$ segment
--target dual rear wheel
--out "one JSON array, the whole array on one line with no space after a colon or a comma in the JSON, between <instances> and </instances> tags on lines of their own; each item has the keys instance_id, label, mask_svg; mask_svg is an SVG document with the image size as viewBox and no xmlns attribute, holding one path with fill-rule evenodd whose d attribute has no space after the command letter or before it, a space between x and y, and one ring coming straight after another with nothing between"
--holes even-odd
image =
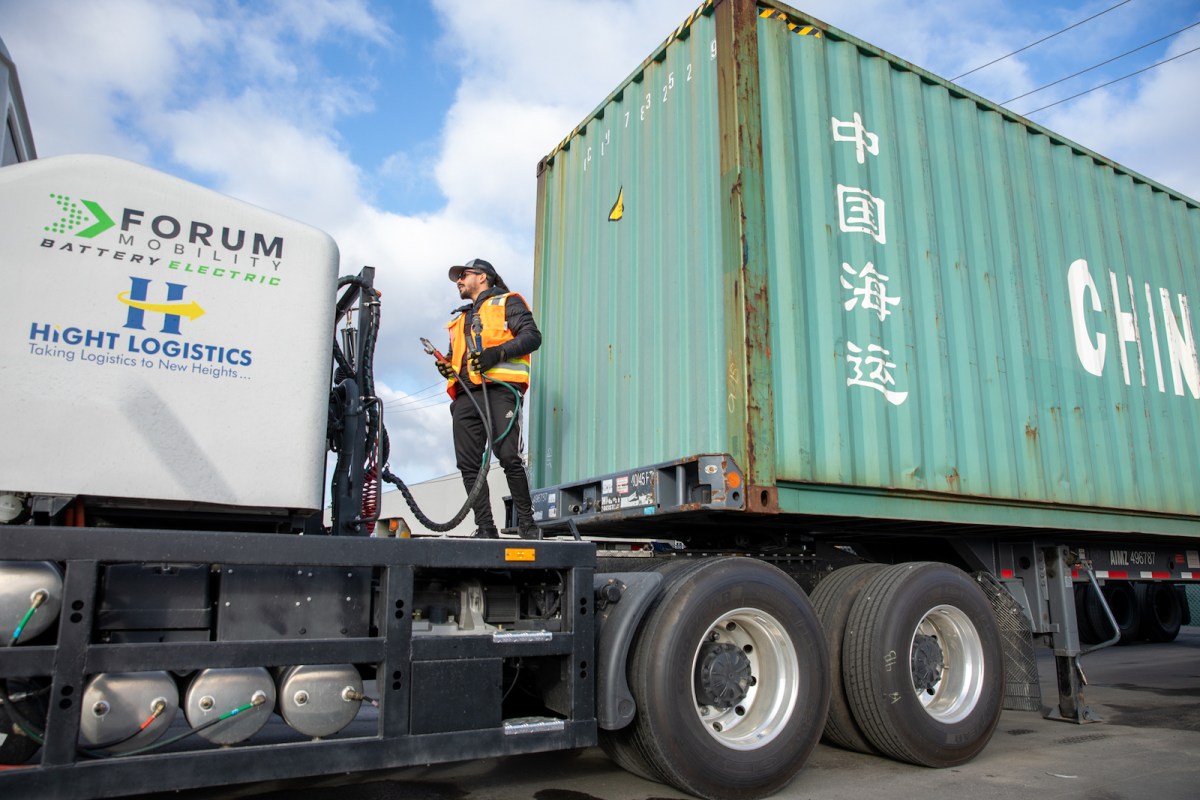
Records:
<instances>
[{"instance_id":1,"label":"dual rear wheel","mask_svg":"<svg viewBox=\"0 0 1200 800\"><path fill-rule=\"evenodd\" d=\"M628 661L629 686L638 704L637 717L624 729L600 732L600 745L622 768L703 798L755 798L770 795L786 785L803 766L821 736L840 746L938 768L966 763L988 743L998 721L1003 699L1002 651L999 631L989 601L969 575L943 564L859 565L839 570L818 586L811 602L791 578L772 566L745 557L673 561L653 567L664 574L663 588L635 636Z\"/></svg>"},{"instance_id":2,"label":"dual rear wheel","mask_svg":"<svg viewBox=\"0 0 1200 800\"><path fill-rule=\"evenodd\" d=\"M953 767L971 760L989 741L1003 709L1003 653L999 630L988 599L970 576L951 566L930 561L891 565L859 565L843 568L819 584L812 597L831 645L829 667L836 681L825 736L830 743L862 752L878 752L902 761L933 767Z\"/></svg>"}]
</instances>

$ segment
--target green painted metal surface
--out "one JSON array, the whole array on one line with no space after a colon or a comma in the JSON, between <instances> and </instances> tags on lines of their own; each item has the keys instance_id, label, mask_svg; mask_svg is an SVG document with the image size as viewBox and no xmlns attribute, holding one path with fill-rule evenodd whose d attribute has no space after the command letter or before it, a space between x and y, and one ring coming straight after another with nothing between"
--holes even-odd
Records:
<instances>
[{"instance_id":1,"label":"green painted metal surface","mask_svg":"<svg viewBox=\"0 0 1200 800\"><path fill-rule=\"evenodd\" d=\"M720 279L722 243L716 70L713 17L702 14L660 54L661 60L649 59L552 158L540 175L535 310L540 326L547 334L532 366L537 388L530 392L530 453L534 485L609 473L630 465L655 463L682 454L723 451L727 448L726 403L713 401L723 374L707 367L724 361L726 292ZM621 199L619 220L613 209Z\"/></svg>"},{"instance_id":2,"label":"green painted metal surface","mask_svg":"<svg viewBox=\"0 0 1200 800\"><path fill-rule=\"evenodd\" d=\"M543 487L701 452L730 452L754 482L776 486L782 512L1194 535L1200 533L1200 373L1190 301L1200 297L1200 209L1190 200L931 75L789 8L725 0L694 22L688 38L671 40L645 63L640 84L656 85L706 52L713 53L683 102L651 105L658 114L629 141L639 155L583 163L629 94L645 95L632 80L546 161L540 179L536 304L548 338L533 381L531 446L535 483ZM606 222L614 185L627 185L625 219Z\"/></svg>"}]
</instances>

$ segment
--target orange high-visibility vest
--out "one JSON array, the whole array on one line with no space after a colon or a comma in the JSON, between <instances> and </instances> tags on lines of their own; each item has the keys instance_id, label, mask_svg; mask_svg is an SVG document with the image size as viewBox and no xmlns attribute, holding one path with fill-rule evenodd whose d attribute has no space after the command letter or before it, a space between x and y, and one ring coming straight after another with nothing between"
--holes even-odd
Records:
<instances>
[{"instance_id":1,"label":"orange high-visibility vest","mask_svg":"<svg viewBox=\"0 0 1200 800\"><path fill-rule=\"evenodd\" d=\"M514 336L507 326L506 313L507 298L515 296L525 301L518 293L508 293L487 298L475 312L482 323L480 336L482 349L501 345L513 340ZM486 375L490 378L512 384L523 392L528 388L531 359L530 354L497 363ZM461 363L464 354L475 349L474 335L469 348L464 328L467 314L463 313L446 325L450 332L451 354L456 370ZM468 359L468 378L474 385L480 385L482 380L478 372L470 364ZM458 380L447 380L447 391L451 398L456 397L459 390Z\"/></svg>"}]
</instances>

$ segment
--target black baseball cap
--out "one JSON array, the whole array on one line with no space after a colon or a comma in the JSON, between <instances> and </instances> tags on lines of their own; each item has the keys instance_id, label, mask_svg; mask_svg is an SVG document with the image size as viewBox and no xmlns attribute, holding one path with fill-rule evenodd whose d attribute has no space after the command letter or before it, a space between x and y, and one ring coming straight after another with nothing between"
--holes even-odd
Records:
<instances>
[{"instance_id":1,"label":"black baseball cap","mask_svg":"<svg viewBox=\"0 0 1200 800\"><path fill-rule=\"evenodd\" d=\"M499 282L499 277L493 266L488 261L479 258L475 258L462 265L452 266L449 270L449 281L456 282L465 270L473 270L486 274L490 277L493 284Z\"/></svg>"}]
</instances>

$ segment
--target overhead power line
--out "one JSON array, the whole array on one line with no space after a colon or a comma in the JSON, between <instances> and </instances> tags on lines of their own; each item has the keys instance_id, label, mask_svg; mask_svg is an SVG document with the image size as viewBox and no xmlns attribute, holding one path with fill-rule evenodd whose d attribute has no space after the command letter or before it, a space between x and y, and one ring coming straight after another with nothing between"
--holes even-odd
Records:
<instances>
[{"instance_id":1,"label":"overhead power line","mask_svg":"<svg viewBox=\"0 0 1200 800\"><path fill-rule=\"evenodd\" d=\"M444 390L445 386L445 381L442 381L423 388L402 398L398 398L385 401L384 408L394 408L431 399L431 397L419 397L432 390Z\"/></svg>"},{"instance_id":2,"label":"overhead power line","mask_svg":"<svg viewBox=\"0 0 1200 800\"><path fill-rule=\"evenodd\" d=\"M393 415L426 409L450 403L450 398L447 396L437 396L429 398L425 398L426 401L433 401L419 404L415 404L400 408L390 408L385 405L385 409L389 414Z\"/></svg>"},{"instance_id":3,"label":"overhead power line","mask_svg":"<svg viewBox=\"0 0 1200 800\"><path fill-rule=\"evenodd\" d=\"M1175 36L1189 29L1200 25L1199 21L1157 39L1080 71L1046 84L1016 97L1003 101L1002 106L1031 95L1106 65L1153 45Z\"/></svg>"},{"instance_id":4,"label":"overhead power line","mask_svg":"<svg viewBox=\"0 0 1200 800\"><path fill-rule=\"evenodd\" d=\"M1142 73L1197 51L1200 47L1197 47L1177 55L1105 83L1099 85L1028 112L1024 112L1023 116L1028 116L1046 109L1077 98L1097 90L1111 85Z\"/></svg>"},{"instance_id":5,"label":"overhead power line","mask_svg":"<svg viewBox=\"0 0 1200 800\"><path fill-rule=\"evenodd\" d=\"M1080 21L1007 54L965 72L951 79L955 81L1016 55L1046 41L1095 19L1132 1L1133 0L1122 0L1122 1L1092 16Z\"/></svg>"}]
</instances>

